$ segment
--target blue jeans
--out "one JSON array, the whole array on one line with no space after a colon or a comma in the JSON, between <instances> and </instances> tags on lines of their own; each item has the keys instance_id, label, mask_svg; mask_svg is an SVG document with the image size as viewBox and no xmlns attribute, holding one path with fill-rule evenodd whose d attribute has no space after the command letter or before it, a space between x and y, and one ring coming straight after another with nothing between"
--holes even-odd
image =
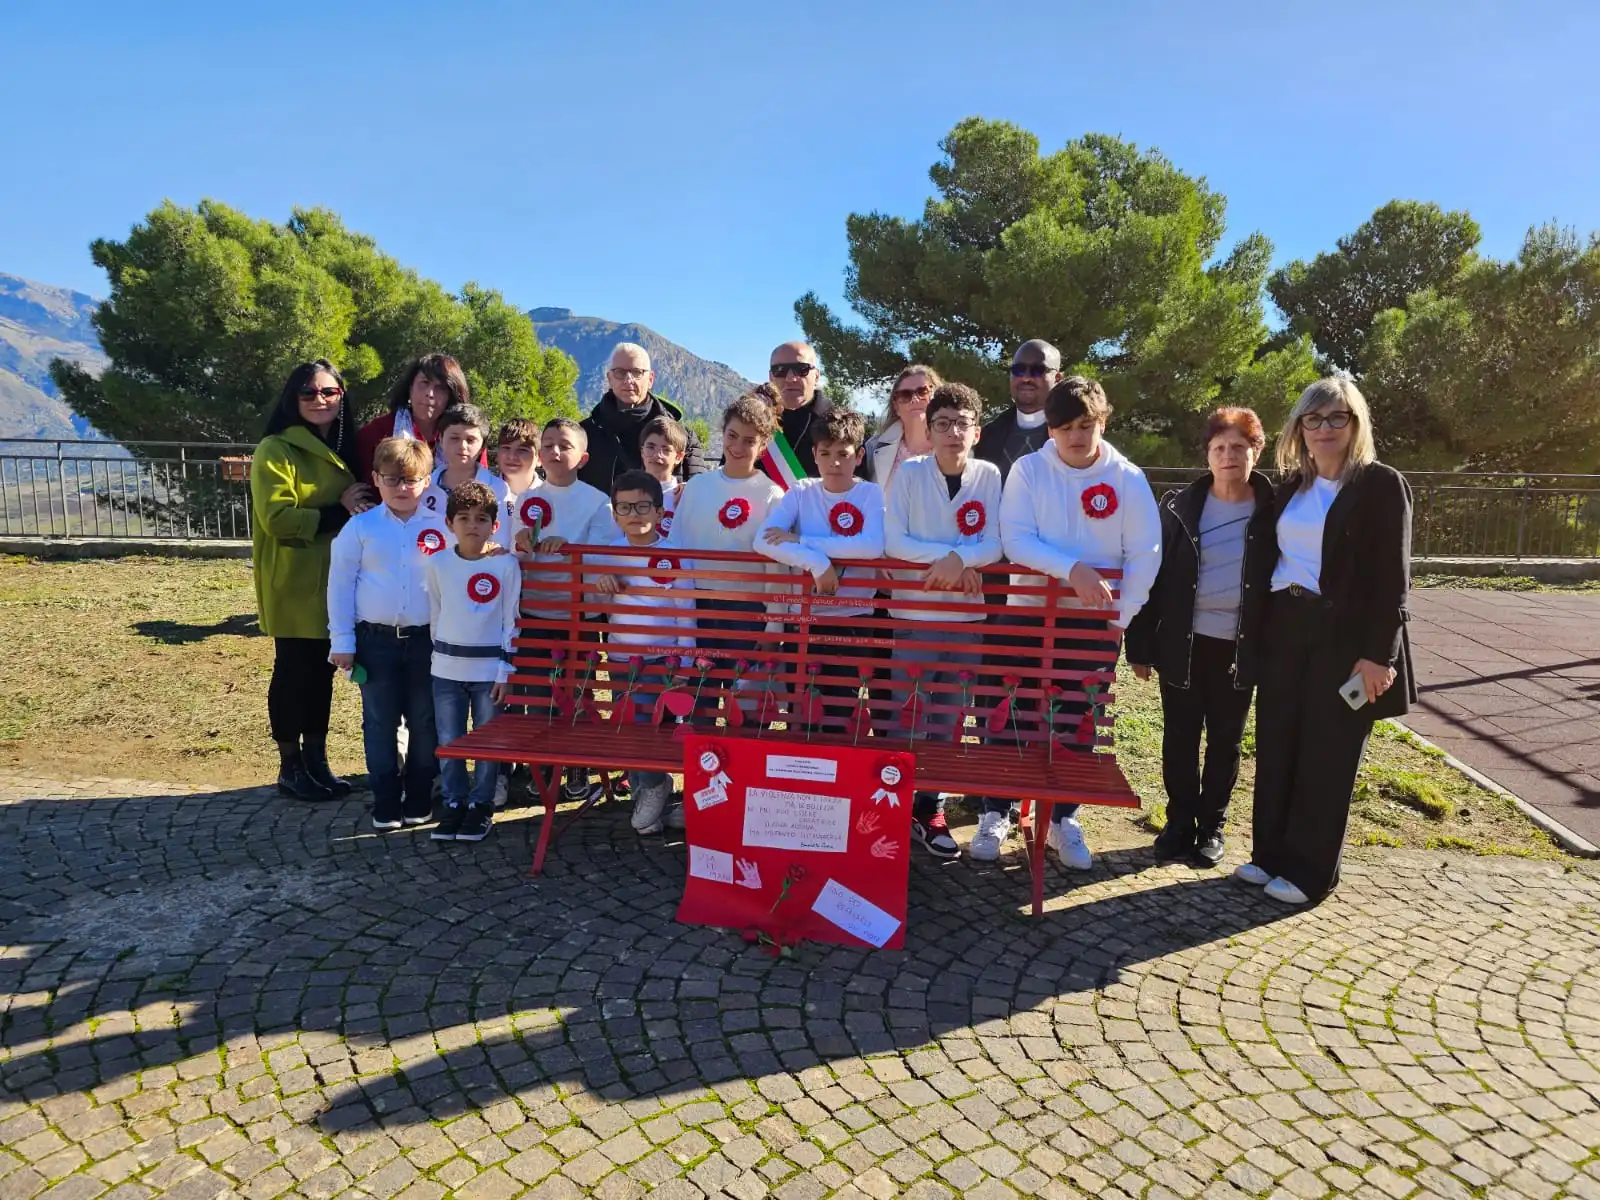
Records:
<instances>
[{"instance_id":1,"label":"blue jeans","mask_svg":"<svg viewBox=\"0 0 1600 1200\"><path fill-rule=\"evenodd\" d=\"M362 734L370 786L374 796L373 818L390 821L405 817L427 817L431 810L431 789L438 767L435 756L436 732L430 667L432 647L426 626L406 637L398 636L395 628L361 623L356 626L356 659L368 676L360 688L363 703ZM403 777L395 738L402 717L408 728L408 751Z\"/></svg>"},{"instance_id":2,"label":"blue jeans","mask_svg":"<svg viewBox=\"0 0 1600 1200\"><path fill-rule=\"evenodd\" d=\"M464 682L434 676L431 681L438 746L447 746L467 734L470 715L471 728L480 728L494 717L496 708L490 694L494 685L490 682ZM499 766L497 762L476 760L469 793L466 761L458 758L441 758L440 763L444 804L448 807L492 807Z\"/></svg>"},{"instance_id":3,"label":"blue jeans","mask_svg":"<svg viewBox=\"0 0 1600 1200\"><path fill-rule=\"evenodd\" d=\"M910 676L906 668L914 664L923 667L922 682L932 688L934 684L959 688L959 673L964 669L976 676L982 661L981 645L983 638L982 624L974 622L970 631L945 632L924 628L913 621L895 628L891 658L891 678L896 686L892 694L899 700L909 695ZM930 792L918 792L913 803L913 816L925 820L937 811L937 796ZM930 712L918 719L929 727L948 727L956 719L950 713ZM931 693L933 699L940 704L958 702L956 693L939 690ZM912 730L911 738L928 738L932 730Z\"/></svg>"}]
</instances>

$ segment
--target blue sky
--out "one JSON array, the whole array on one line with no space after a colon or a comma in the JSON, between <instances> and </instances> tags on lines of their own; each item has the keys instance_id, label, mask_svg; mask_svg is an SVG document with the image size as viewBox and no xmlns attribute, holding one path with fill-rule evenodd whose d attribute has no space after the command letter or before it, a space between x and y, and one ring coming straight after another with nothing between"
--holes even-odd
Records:
<instances>
[{"instance_id":1,"label":"blue sky","mask_svg":"<svg viewBox=\"0 0 1600 1200\"><path fill-rule=\"evenodd\" d=\"M1469 209L1483 227L1487 253L1512 255L1529 224L1556 218L1585 232L1600 228L1600 96L1591 55L1600 41L1600 5L1416 0L1244 3L685 3L352 2L285 0L269 5L2 0L5 118L0 130L0 270L104 295L86 246L95 236L119 236L164 197L189 205L206 196L279 221L296 205L328 205L402 261L452 288L475 278L521 306L552 305L653 327L697 352L759 378L771 346L796 333L792 302L810 288L838 302L846 259L844 217L853 210L919 214L940 137L966 115L1008 119L1037 133L1047 150L1092 129L1156 147L1229 197L1229 239L1260 229L1274 240L1279 261L1316 253L1397 195Z\"/></svg>"}]
</instances>

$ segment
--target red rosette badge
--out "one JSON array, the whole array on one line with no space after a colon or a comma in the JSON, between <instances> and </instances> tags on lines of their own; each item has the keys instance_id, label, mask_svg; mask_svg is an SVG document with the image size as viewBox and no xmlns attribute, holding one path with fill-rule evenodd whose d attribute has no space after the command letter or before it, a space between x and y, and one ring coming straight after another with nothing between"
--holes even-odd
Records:
<instances>
[{"instance_id":1,"label":"red rosette badge","mask_svg":"<svg viewBox=\"0 0 1600 1200\"><path fill-rule=\"evenodd\" d=\"M671 530L674 514L670 512L663 515L657 526L658 531L663 538L669 535Z\"/></svg>"},{"instance_id":2,"label":"red rosette badge","mask_svg":"<svg viewBox=\"0 0 1600 1200\"><path fill-rule=\"evenodd\" d=\"M1081 502L1086 515L1092 519L1106 519L1114 515L1118 508L1118 499L1115 491L1110 484L1103 483L1087 489L1081 495Z\"/></svg>"},{"instance_id":3,"label":"red rosette badge","mask_svg":"<svg viewBox=\"0 0 1600 1200\"><path fill-rule=\"evenodd\" d=\"M541 497L533 496L524 500L520 509L520 517L525 526L538 528L542 533L550 527L553 517L553 512L549 503Z\"/></svg>"},{"instance_id":4,"label":"red rosette badge","mask_svg":"<svg viewBox=\"0 0 1600 1200\"><path fill-rule=\"evenodd\" d=\"M727 501L719 511L718 518L723 527L727 529L735 529L741 526L749 519L751 512L751 506L748 500L736 497Z\"/></svg>"},{"instance_id":5,"label":"red rosette badge","mask_svg":"<svg viewBox=\"0 0 1600 1200\"><path fill-rule=\"evenodd\" d=\"M663 556L650 561L650 565L654 570L671 571L680 569L681 565L673 556ZM650 577L654 583L664 586L669 586L674 582L671 576L654 575Z\"/></svg>"},{"instance_id":6,"label":"red rosette badge","mask_svg":"<svg viewBox=\"0 0 1600 1200\"><path fill-rule=\"evenodd\" d=\"M842 501L831 508L828 519L831 529L838 535L844 537L853 537L859 534L864 524L864 517L860 509L848 501Z\"/></svg>"},{"instance_id":7,"label":"red rosette badge","mask_svg":"<svg viewBox=\"0 0 1600 1200\"><path fill-rule=\"evenodd\" d=\"M420 532L417 538L417 547L424 555L431 556L444 549L446 545L445 535L441 531L431 528L426 528Z\"/></svg>"},{"instance_id":8,"label":"red rosette badge","mask_svg":"<svg viewBox=\"0 0 1600 1200\"><path fill-rule=\"evenodd\" d=\"M959 532L963 535L978 535L986 528L987 518L984 505L980 501L972 500L962 505L956 512L956 521Z\"/></svg>"},{"instance_id":9,"label":"red rosette badge","mask_svg":"<svg viewBox=\"0 0 1600 1200\"><path fill-rule=\"evenodd\" d=\"M466 588L468 599L476 603L490 603L499 595L501 588L500 580L492 573L480 572L471 576L467 582Z\"/></svg>"}]
</instances>

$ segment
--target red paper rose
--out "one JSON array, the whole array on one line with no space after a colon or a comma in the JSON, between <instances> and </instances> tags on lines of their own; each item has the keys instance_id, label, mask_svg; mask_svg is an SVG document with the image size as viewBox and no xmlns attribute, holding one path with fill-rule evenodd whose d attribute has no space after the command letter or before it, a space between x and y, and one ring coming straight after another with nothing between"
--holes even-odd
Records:
<instances>
[{"instance_id":1,"label":"red paper rose","mask_svg":"<svg viewBox=\"0 0 1600 1200\"><path fill-rule=\"evenodd\" d=\"M433 528L428 528L421 531L417 538L417 545L419 550L426 555L430 556L445 548L446 540L442 532Z\"/></svg>"},{"instance_id":2,"label":"red paper rose","mask_svg":"<svg viewBox=\"0 0 1600 1200\"><path fill-rule=\"evenodd\" d=\"M740 527L749 519L751 509L750 504L747 500L735 497L727 501L718 512L718 519L725 529L734 529Z\"/></svg>"},{"instance_id":3,"label":"red paper rose","mask_svg":"<svg viewBox=\"0 0 1600 1200\"><path fill-rule=\"evenodd\" d=\"M530 527L536 527L542 532L548 529L553 519L553 511L549 503L541 497L533 496L524 500L520 509L520 514L523 524Z\"/></svg>"},{"instance_id":4,"label":"red paper rose","mask_svg":"<svg viewBox=\"0 0 1600 1200\"><path fill-rule=\"evenodd\" d=\"M494 574L480 572L470 577L466 589L469 600L478 603L487 603L493 601L498 595L501 589L500 581Z\"/></svg>"},{"instance_id":5,"label":"red paper rose","mask_svg":"<svg viewBox=\"0 0 1600 1200\"><path fill-rule=\"evenodd\" d=\"M987 521L985 507L980 501L972 500L964 504L957 510L956 521L959 532L964 535L975 535L981 533L985 527Z\"/></svg>"},{"instance_id":6,"label":"red paper rose","mask_svg":"<svg viewBox=\"0 0 1600 1200\"><path fill-rule=\"evenodd\" d=\"M1110 484L1103 483L1087 489L1081 494L1081 501L1086 515L1092 519L1105 519L1111 517L1118 509L1118 499L1115 491Z\"/></svg>"},{"instance_id":7,"label":"red paper rose","mask_svg":"<svg viewBox=\"0 0 1600 1200\"><path fill-rule=\"evenodd\" d=\"M860 509L847 500L834 505L828 514L829 525L838 536L849 537L857 536L861 531L865 520Z\"/></svg>"}]
</instances>

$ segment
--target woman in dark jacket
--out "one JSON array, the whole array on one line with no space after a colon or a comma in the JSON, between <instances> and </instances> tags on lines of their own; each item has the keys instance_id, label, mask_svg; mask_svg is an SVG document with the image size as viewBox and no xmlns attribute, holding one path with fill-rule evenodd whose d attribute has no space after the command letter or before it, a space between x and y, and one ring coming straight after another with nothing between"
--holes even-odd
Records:
<instances>
[{"instance_id":1,"label":"woman in dark jacket","mask_svg":"<svg viewBox=\"0 0 1600 1200\"><path fill-rule=\"evenodd\" d=\"M1410 489L1402 474L1376 460L1370 412L1359 390L1347 379L1329 378L1313 384L1301 395L1277 444L1277 462L1283 478L1274 501L1277 553L1264 629L1257 713L1257 746L1252 859L1234 874L1279 902L1299 905L1325 897L1337 884L1352 791L1371 729L1377 719L1403 715L1416 697L1407 631L1412 509Z\"/></svg>"},{"instance_id":2,"label":"woman in dark jacket","mask_svg":"<svg viewBox=\"0 0 1600 1200\"><path fill-rule=\"evenodd\" d=\"M1223 857L1225 811L1239 772L1242 735L1256 679L1261 621L1275 559L1273 489L1254 468L1266 444L1258 416L1247 408L1227 407L1213 413L1206 424L1204 446L1210 471L1186 488L1168 494L1162 501L1163 550L1160 570L1148 601L1126 629L1126 655L1137 677L1148 680L1152 667L1159 673L1163 715L1163 779L1168 798L1167 823L1154 845L1159 858L1195 857L1212 866ZM1204 772L1199 755L1202 730L1206 740Z\"/></svg>"}]
</instances>

